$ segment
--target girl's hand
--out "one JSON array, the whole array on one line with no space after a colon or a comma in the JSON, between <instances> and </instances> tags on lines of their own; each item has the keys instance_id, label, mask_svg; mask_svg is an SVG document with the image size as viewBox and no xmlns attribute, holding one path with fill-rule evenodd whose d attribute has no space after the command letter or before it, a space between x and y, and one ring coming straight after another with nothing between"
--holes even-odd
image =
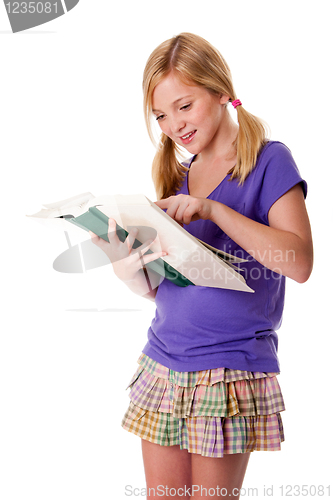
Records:
<instances>
[{"instance_id":1,"label":"girl's hand","mask_svg":"<svg viewBox=\"0 0 333 500\"><path fill-rule=\"evenodd\" d=\"M162 251L144 255L151 246L154 240L149 240L136 249L132 249L138 230L136 229L131 229L125 241L121 242L116 233L116 221L113 219L109 219L108 232L109 243L92 232L88 231L94 244L96 244L107 255L113 267L116 276L124 282L130 282L136 279L139 271L147 264L167 254L167 252Z\"/></svg>"},{"instance_id":2,"label":"girl's hand","mask_svg":"<svg viewBox=\"0 0 333 500\"><path fill-rule=\"evenodd\" d=\"M188 195L178 194L180 195L171 196L165 199L157 201L154 203L162 209L167 209L166 213L176 221L181 224L188 224L193 221L200 219L206 220L211 218L213 205L214 202L205 198L196 198Z\"/></svg>"}]
</instances>

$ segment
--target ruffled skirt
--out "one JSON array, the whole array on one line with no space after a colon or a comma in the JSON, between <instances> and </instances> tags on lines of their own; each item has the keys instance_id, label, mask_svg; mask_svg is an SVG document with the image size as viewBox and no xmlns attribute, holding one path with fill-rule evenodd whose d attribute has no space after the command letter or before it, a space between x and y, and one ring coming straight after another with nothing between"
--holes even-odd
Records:
<instances>
[{"instance_id":1,"label":"ruffled skirt","mask_svg":"<svg viewBox=\"0 0 333 500\"><path fill-rule=\"evenodd\" d=\"M280 450L280 445L284 438L283 426L280 413L285 409L280 387L275 373L252 372L222 368L192 372L178 372L170 370L142 353L138 361L139 366L129 385L131 401L122 422L123 428L146 440L164 446L178 445L189 452L209 457L221 457L225 454L244 453L256 450L265 451Z\"/></svg>"}]
</instances>

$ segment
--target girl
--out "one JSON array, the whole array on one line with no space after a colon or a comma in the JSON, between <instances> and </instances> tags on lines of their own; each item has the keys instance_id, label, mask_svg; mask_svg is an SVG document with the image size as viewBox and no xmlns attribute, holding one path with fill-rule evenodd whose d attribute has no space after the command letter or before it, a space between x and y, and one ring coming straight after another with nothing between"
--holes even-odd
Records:
<instances>
[{"instance_id":1,"label":"girl","mask_svg":"<svg viewBox=\"0 0 333 500\"><path fill-rule=\"evenodd\" d=\"M130 405L123 419L123 427L141 437L143 457L149 498L171 495L175 498L190 496L200 498L239 497L250 453L255 450L278 450L284 438L280 413L285 408L276 375L279 371L276 331L281 323L286 275L302 284L310 277L312 266L312 243L310 226L304 202L307 188L287 147L280 143L267 140L264 127L260 120L245 110L234 91L229 68L220 54L207 41L193 34L183 33L159 45L151 55L145 68L143 84L146 121L151 138L150 119L154 115L162 132L152 172L158 198L156 204L193 235L217 248L247 259L239 270L255 293L197 286L179 287L167 280L162 281L144 268L145 264L165 255L165 251L144 255L152 243L147 241L137 250L131 250L137 232L131 231L125 243L121 243L115 234L115 221L109 221L109 244L92 234L95 242L110 258L116 274L132 291L156 301L156 313L148 332L148 341L139 360L139 367L131 382ZM191 154L190 161L181 164L178 160L179 145ZM228 110L229 103L237 109L238 125L233 121Z\"/></svg>"}]
</instances>

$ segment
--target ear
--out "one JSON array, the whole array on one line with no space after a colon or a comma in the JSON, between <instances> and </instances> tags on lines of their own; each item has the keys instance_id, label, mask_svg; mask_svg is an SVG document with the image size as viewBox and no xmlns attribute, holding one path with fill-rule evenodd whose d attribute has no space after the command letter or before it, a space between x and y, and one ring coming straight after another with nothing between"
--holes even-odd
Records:
<instances>
[{"instance_id":1,"label":"ear","mask_svg":"<svg viewBox=\"0 0 333 500\"><path fill-rule=\"evenodd\" d=\"M223 93L220 97L220 104L224 105L228 103L230 101L230 97L228 95L224 94Z\"/></svg>"}]
</instances>

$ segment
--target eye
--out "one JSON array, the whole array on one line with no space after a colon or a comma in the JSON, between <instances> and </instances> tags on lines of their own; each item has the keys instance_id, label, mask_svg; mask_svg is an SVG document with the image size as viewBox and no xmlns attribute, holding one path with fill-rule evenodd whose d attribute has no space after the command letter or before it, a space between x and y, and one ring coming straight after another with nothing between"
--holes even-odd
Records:
<instances>
[{"instance_id":1,"label":"eye","mask_svg":"<svg viewBox=\"0 0 333 500\"><path fill-rule=\"evenodd\" d=\"M158 121L164 118L165 115L158 115L160 116L156 116L156 120Z\"/></svg>"},{"instance_id":2,"label":"eye","mask_svg":"<svg viewBox=\"0 0 333 500\"><path fill-rule=\"evenodd\" d=\"M191 107L191 103L189 104L187 104L181 107L180 110L187 110Z\"/></svg>"}]
</instances>

